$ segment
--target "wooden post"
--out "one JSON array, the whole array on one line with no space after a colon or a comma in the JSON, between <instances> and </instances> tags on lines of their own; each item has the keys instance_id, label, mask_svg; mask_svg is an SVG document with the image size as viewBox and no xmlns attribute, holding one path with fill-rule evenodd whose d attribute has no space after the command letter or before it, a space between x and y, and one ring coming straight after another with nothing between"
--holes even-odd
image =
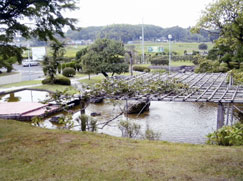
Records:
<instances>
[{"instance_id":1,"label":"wooden post","mask_svg":"<svg viewBox=\"0 0 243 181\"><path fill-rule=\"evenodd\" d=\"M219 128L223 127L224 123L224 112L225 114L224 105L222 103L218 103L217 118L217 129L221 129Z\"/></svg>"},{"instance_id":2,"label":"wooden post","mask_svg":"<svg viewBox=\"0 0 243 181\"><path fill-rule=\"evenodd\" d=\"M84 114L85 114L85 101L82 97L80 100L80 111L81 115Z\"/></svg>"}]
</instances>

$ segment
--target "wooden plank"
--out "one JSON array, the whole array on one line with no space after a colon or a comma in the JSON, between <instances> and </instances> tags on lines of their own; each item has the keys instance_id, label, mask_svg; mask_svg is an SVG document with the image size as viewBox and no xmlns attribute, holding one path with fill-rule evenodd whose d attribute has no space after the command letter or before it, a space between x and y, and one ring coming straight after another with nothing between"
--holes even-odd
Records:
<instances>
[{"instance_id":1,"label":"wooden plank","mask_svg":"<svg viewBox=\"0 0 243 181\"><path fill-rule=\"evenodd\" d=\"M231 102L233 102L235 98L238 91L239 86L238 85L231 99Z\"/></svg>"},{"instance_id":2,"label":"wooden plank","mask_svg":"<svg viewBox=\"0 0 243 181\"><path fill-rule=\"evenodd\" d=\"M219 89L220 87L226 79L227 78L227 74L226 73L224 78L225 79L223 79L215 90L208 99L208 101L212 98ZM220 73L220 75L221 75L221 74Z\"/></svg>"}]
</instances>

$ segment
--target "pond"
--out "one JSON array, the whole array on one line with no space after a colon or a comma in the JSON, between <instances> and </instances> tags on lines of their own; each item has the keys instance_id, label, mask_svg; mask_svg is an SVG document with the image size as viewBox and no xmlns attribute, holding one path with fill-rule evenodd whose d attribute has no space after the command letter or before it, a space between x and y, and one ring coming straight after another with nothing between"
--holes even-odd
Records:
<instances>
[{"instance_id":1,"label":"pond","mask_svg":"<svg viewBox=\"0 0 243 181\"><path fill-rule=\"evenodd\" d=\"M134 122L141 125L141 134L144 134L147 127L160 135L159 139L164 141L186 143L201 144L205 143L207 134L212 132L216 130L217 122L216 123L217 113L217 104L208 103L166 102L162 102L152 101L151 103L150 110L138 116L136 115L128 115L128 118L124 115L118 118L113 121L107 126L102 129L98 129L98 133L103 133L118 137L122 136L121 131L118 127L119 121L128 119L129 121ZM101 113L101 116L94 117L98 122L98 123L106 121L111 119L121 112L121 108L124 107L125 103L124 101L115 101L120 104L114 106L114 102L112 102L107 100L103 103L99 104L90 104L86 110L86 114L89 115L93 112L97 112ZM47 118L41 125L48 128L55 129L60 126L53 124ZM74 120L80 116L80 112L76 111L72 116L73 120ZM74 130L80 130L80 127L75 127Z\"/></svg>"},{"instance_id":2,"label":"pond","mask_svg":"<svg viewBox=\"0 0 243 181\"><path fill-rule=\"evenodd\" d=\"M19 91L6 94L0 96L0 102L39 102L44 100L48 97L50 93L46 91L30 90L21 90L23 91Z\"/></svg>"},{"instance_id":3,"label":"pond","mask_svg":"<svg viewBox=\"0 0 243 181\"><path fill-rule=\"evenodd\" d=\"M159 135L159 139L165 141L186 143L203 144L207 140L206 135L216 130L217 124L217 104L209 103L199 103L177 102L165 102L151 101L150 110L140 115L132 114L127 116L123 115L114 120L102 129L98 129L98 132L118 137L122 136L122 133L118 126L121 120L128 120L141 126L140 132L143 136L147 128L148 128ZM93 112L101 113L101 116L94 117L98 124L102 123L113 118L119 114L125 105L125 101L114 101L106 100L102 103L89 105L86 110L86 114L89 115ZM45 100L49 96L49 92L33 90L24 90L17 92L11 93L0 96L0 102L39 102ZM52 129L56 129L60 128L60 125L52 124L49 117L41 123L41 127L44 127ZM80 130L80 126L76 126L79 124L75 121L80 115L79 108L71 110L73 111L72 119L76 127L72 130Z\"/></svg>"}]
</instances>

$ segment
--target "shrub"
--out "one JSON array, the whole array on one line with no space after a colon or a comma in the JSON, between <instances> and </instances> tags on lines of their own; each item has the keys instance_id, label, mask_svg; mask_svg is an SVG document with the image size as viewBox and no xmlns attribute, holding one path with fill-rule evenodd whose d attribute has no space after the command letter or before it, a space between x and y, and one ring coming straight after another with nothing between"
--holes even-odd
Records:
<instances>
[{"instance_id":1,"label":"shrub","mask_svg":"<svg viewBox=\"0 0 243 181\"><path fill-rule=\"evenodd\" d=\"M66 77L73 77L76 73L74 68L67 67L64 69L62 74Z\"/></svg>"},{"instance_id":2,"label":"shrub","mask_svg":"<svg viewBox=\"0 0 243 181\"><path fill-rule=\"evenodd\" d=\"M61 65L62 71L65 67L66 69L66 63L62 63Z\"/></svg>"},{"instance_id":3,"label":"shrub","mask_svg":"<svg viewBox=\"0 0 243 181\"><path fill-rule=\"evenodd\" d=\"M148 125L147 126L144 136L144 139L153 140L159 140L159 139L161 135L159 132L155 132L151 129L150 129Z\"/></svg>"},{"instance_id":4,"label":"shrub","mask_svg":"<svg viewBox=\"0 0 243 181\"><path fill-rule=\"evenodd\" d=\"M195 69L195 73L199 73L212 72L213 70L213 68L212 61L204 59L203 59L199 61L199 66Z\"/></svg>"},{"instance_id":5,"label":"shrub","mask_svg":"<svg viewBox=\"0 0 243 181\"><path fill-rule=\"evenodd\" d=\"M198 48L201 50L207 50L208 46L206 45L208 44L202 43L198 45Z\"/></svg>"},{"instance_id":6,"label":"shrub","mask_svg":"<svg viewBox=\"0 0 243 181\"><path fill-rule=\"evenodd\" d=\"M169 63L169 61L167 57L156 57L152 59L151 62L152 65L168 65Z\"/></svg>"},{"instance_id":7,"label":"shrub","mask_svg":"<svg viewBox=\"0 0 243 181\"><path fill-rule=\"evenodd\" d=\"M195 73L203 73L207 72L210 73L215 72L213 73L222 72L226 72L228 71L228 67L226 63L221 63L220 65L219 61L214 61L208 60L205 58L201 57L200 59L200 56L198 60L199 64L198 66L195 70Z\"/></svg>"},{"instance_id":8,"label":"shrub","mask_svg":"<svg viewBox=\"0 0 243 181\"><path fill-rule=\"evenodd\" d=\"M76 71L78 71L78 72L82 70L82 66L81 63L76 62L75 67L76 67Z\"/></svg>"},{"instance_id":9,"label":"shrub","mask_svg":"<svg viewBox=\"0 0 243 181\"><path fill-rule=\"evenodd\" d=\"M192 55L198 55L199 53L199 51L197 51L193 50Z\"/></svg>"},{"instance_id":10,"label":"shrub","mask_svg":"<svg viewBox=\"0 0 243 181\"><path fill-rule=\"evenodd\" d=\"M234 78L234 84L236 85L240 84L241 86L243 83L243 72L240 70L232 70L233 80Z\"/></svg>"},{"instance_id":11,"label":"shrub","mask_svg":"<svg viewBox=\"0 0 243 181\"><path fill-rule=\"evenodd\" d=\"M229 71L228 65L227 64L222 62L219 67L219 71L221 72L225 72Z\"/></svg>"},{"instance_id":12,"label":"shrub","mask_svg":"<svg viewBox=\"0 0 243 181\"><path fill-rule=\"evenodd\" d=\"M239 123L236 124L232 126L224 126L218 130L211 134L207 135L208 139L207 143L210 144L214 144L226 146L241 145L243 145L243 124Z\"/></svg>"},{"instance_id":13,"label":"shrub","mask_svg":"<svg viewBox=\"0 0 243 181\"><path fill-rule=\"evenodd\" d=\"M150 68L142 66L133 66L133 70L135 71L144 72L150 72Z\"/></svg>"},{"instance_id":14,"label":"shrub","mask_svg":"<svg viewBox=\"0 0 243 181\"><path fill-rule=\"evenodd\" d=\"M243 71L243 63L240 63L240 70Z\"/></svg>"},{"instance_id":15,"label":"shrub","mask_svg":"<svg viewBox=\"0 0 243 181\"><path fill-rule=\"evenodd\" d=\"M59 77L55 77L54 84L63 85L71 85L71 83L70 79L67 78L62 76L57 76ZM42 79L42 84L51 84L51 80L49 77L47 78L43 80Z\"/></svg>"},{"instance_id":16,"label":"shrub","mask_svg":"<svg viewBox=\"0 0 243 181\"><path fill-rule=\"evenodd\" d=\"M54 82L54 84L65 85L71 85L71 83L70 79L69 79L66 77L60 76L62 77L57 77Z\"/></svg>"},{"instance_id":17,"label":"shrub","mask_svg":"<svg viewBox=\"0 0 243 181\"><path fill-rule=\"evenodd\" d=\"M140 133L141 126L135 123L132 123L128 121L121 121L118 126L122 133L122 135L123 137L136 138Z\"/></svg>"},{"instance_id":18,"label":"shrub","mask_svg":"<svg viewBox=\"0 0 243 181\"><path fill-rule=\"evenodd\" d=\"M231 69L239 69L240 67L239 63L234 61L230 61L232 62L229 62L229 65Z\"/></svg>"}]
</instances>

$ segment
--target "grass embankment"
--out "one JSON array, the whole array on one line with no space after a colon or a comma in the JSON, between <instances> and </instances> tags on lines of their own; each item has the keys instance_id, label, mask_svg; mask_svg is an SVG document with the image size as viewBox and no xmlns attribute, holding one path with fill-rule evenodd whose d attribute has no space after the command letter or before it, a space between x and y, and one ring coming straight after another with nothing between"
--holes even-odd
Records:
<instances>
[{"instance_id":1,"label":"grass embankment","mask_svg":"<svg viewBox=\"0 0 243 181\"><path fill-rule=\"evenodd\" d=\"M202 43L191 42L193 43L185 42L173 42L172 44L171 42L172 50L173 52L177 52L179 56L180 55L184 55L184 54L185 49L188 53L192 53L194 49L194 51L199 51L198 46L198 45ZM163 47L165 52L168 52L169 48L169 43L164 42L162 43L154 42L156 43L150 42L145 42L144 49L146 54L148 51L148 47L155 46L159 46ZM142 51L142 45L140 44L131 44L135 46L136 51L141 53ZM210 50L213 46L213 44L209 42L205 43L208 45L208 50ZM128 46L132 46L130 45L125 45Z\"/></svg>"},{"instance_id":2,"label":"grass embankment","mask_svg":"<svg viewBox=\"0 0 243 181\"><path fill-rule=\"evenodd\" d=\"M159 141L147 141L118 138L100 134L75 132L58 130L51 130L34 127L28 124L11 120L0 120L0 180L196 180L239 180L243 179L243 147L226 147L202 145L178 144L166 143Z\"/></svg>"},{"instance_id":3,"label":"grass embankment","mask_svg":"<svg viewBox=\"0 0 243 181\"><path fill-rule=\"evenodd\" d=\"M172 61L171 64L171 66L177 67L180 66L184 66L182 65L187 66L193 66L194 64L190 61ZM134 64L134 66L138 66L147 67L151 66L151 64Z\"/></svg>"}]
</instances>

